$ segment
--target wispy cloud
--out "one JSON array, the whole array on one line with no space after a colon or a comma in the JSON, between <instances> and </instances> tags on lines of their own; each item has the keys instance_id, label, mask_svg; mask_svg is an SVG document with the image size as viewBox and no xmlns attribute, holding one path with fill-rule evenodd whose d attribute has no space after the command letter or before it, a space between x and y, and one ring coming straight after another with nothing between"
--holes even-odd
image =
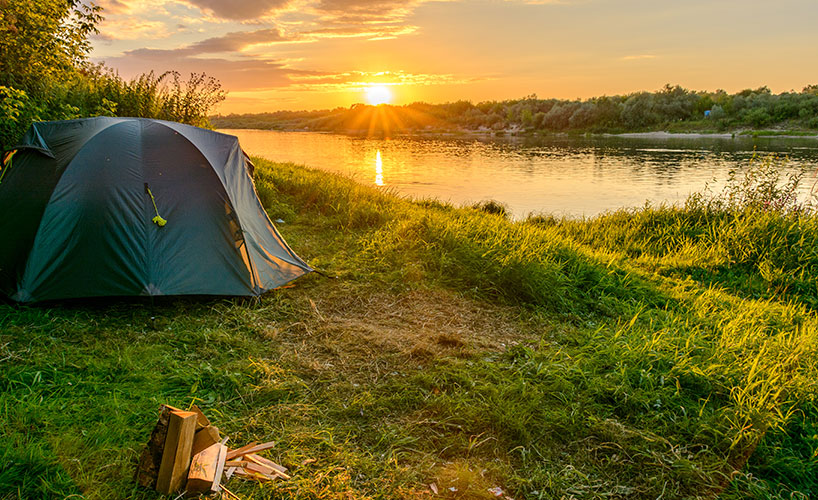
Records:
<instances>
[{"instance_id":1,"label":"wispy cloud","mask_svg":"<svg viewBox=\"0 0 818 500\"><path fill-rule=\"evenodd\" d=\"M505 0L506 2L511 3L519 3L529 5L542 5L565 4L571 4L580 3L576 0ZM585 0L583 1L589 1Z\"/></svg>"},{"instance_id":2,"label":"wispy cloud","mask_svg":"<svg viewBox=\"0 0 818 500\"><path fill-rule=\"evenodd\" d=\"M320 14L323 19L336 23L348 24L353 23L369 24L374 23L392 23L404 20L425 0L319 0L313 6L314 11Z\"/></svg>"},{"instance_id":3,"label":"wispy cloud","mask_svg":"<svg viewBox=\"0 0 818 500\"><path fill-rule=\"evenodd\" d=\"M99 34L93 35L94 39L102 40L108 42L115 40L163 39L168 37L178 30L170 27L167 23L158 21L142 20L136 22L120 19L105 21L104 29Z\"/></svg>"},{"instance_id":4,"label":"wispy cloud","mask_svg":"<svg viewBox=\"0 0 818 500\"><path fill-rule=\"evenodd\" d=\"M254 45L265 44L265 45L277 43L293 41L299 37L286 36L277 28L269 28L252 31L238 32L232 32L222 36L209 38L199 42L192 44L184 49L193 54L206 53L233 52L239 52Z\"/></svg>"},{"instance_id":5,"label":"wispy cloud","mask_svg":"<svg viewBox=\"0 0 818 500\"><path fill-rule=\"evenodd\" d=\"M340 91L355 91L362 90L372 85L406 85L419 86L466 83L474 80L465 78L461 78L451 74L437 74L409 73L400 71L394 72L374 72L353 71L333 74L309 74L291 75L292 81L290 88L295 90L333 92Z\"/></svg>"},{"instance_id":6,"label":"wispy cloud","mask_svg":"<svg viewBox=\"0 0 818 500\"><path fill-rule=\"evenodd\" d=\"M657 58L657 56L652 54L639 54L635 55L630 55L619 58L623 61L647 60Z\"/></svg>"},{"instance_id":7,"label":"wispy cloud","mask_svg":"<svg viewBox=\"0 0 818 500\"><path fill-rule=\"evenodd\" d=\"M183 0L188 4L193 5L219 18L230 20L252 20L270 15L278 11L288 9L295 0Z\"/></svg>"},{"instance_id":8,"label":"wispy cloud","mask_svg":"<svg viewBox=\"0 0 818 500\"><path fill-rule=\"evenodd\" d=\"M178 50L138 49L126 52L123 56L106 59L105 63L120 70L125 76L134 75L151 71L158 73L171 70L177 71L184 75L192 73L200 73L204 70L210 76L216 77L227 90L254 90L286 87L292 84L291 75L301 73L289 67L282 61L247 58L232 59L208 57L199 57Z\"/></svg>"},{"instance_id":9,"label":"wispy cloud","mask_svg":"<svg viewBox=\"0 0 818 500\"><path fill-rule=\"evenodd\" d=\"M301 32L302 35L311 39L315 40L327 38L367 38L373 40L395 38L399 36L410 34L416 31L419 27L410 25L402 26L376 26L365 25L359 26L329 27L317 29Z\"/></svg>"}]
</instances>

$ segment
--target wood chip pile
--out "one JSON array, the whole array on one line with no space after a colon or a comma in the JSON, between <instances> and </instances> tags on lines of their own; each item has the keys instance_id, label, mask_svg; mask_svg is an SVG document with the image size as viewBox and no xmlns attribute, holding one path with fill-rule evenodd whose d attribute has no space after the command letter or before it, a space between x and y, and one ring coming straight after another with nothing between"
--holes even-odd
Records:
<instances>
[{"instance_id":1,"label":"wood chip pile","mask_svg":"<svg viewBox=\"0 0 818 500\"><path fill-rule=\"evenodd\" d=\"M161 405L159 413L159 419L140 458L136 473L136 480L141 486L155 490L163 494L174 494L183 493L187 496L221 494L223 498L239 498L224 486L225 482L234 476L247 480L263 482L289 478L286 468L257 454L274 446L273 442L259 444L255 442L233 450L227 447L228 438L220 436L218 428L213 426L198 407L194 406L188 412L166 405Z\"/></svg>"}]
</instances>

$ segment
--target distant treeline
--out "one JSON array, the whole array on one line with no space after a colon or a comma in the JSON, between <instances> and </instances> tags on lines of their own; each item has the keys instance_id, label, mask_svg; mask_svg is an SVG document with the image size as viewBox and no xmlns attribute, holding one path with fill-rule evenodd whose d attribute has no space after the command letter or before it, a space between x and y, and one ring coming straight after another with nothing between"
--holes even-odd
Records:
<instances>
[{"instance_id":1,"label":"distant treeline","mask_svg":"<svg viewBox=\"0 0 818 500\"><path fill-rule=\"evenodd\" d=\"M798 92L773 93L766 87L745 90L731 95L725 91L707 92L693 91L677 86L668 85L656 92L641 92L625 95L595 97L585 100L539 99L535 94L516 100L480 102L476 104L464 101L436 105L419 102L403 106L355 104L349 108L315 111L283 111L268 113L219 116L210 117L215 128L246 128L376 133L461 130L470 131L624 132L666 130L675 132L694 131L723 131L743 128L754 129L773 127L792 129L818 129L818 86L811 85Z\"/></svg>"},{"instance_id":2,"label":"distant treeline","mask_svg":"<svg viewBox=\"0 0 818 500\"><path fill-rule=\"evenodd\" d=\"M98 32L96 26L102 19L100 8L77 0L0 0L2 7L0 11L0 128L0 145L5 149L14 145L33 121L69 119L99 115L161 118L201 126L209 126L208 117L213 106L226 97L218 81L203 74L193 74L185 81L176 71L158 75L149 72L126 82L112 70L102 65L91 64L87 59L90 48L89 36Z\"/></svg>"}]
</instances>

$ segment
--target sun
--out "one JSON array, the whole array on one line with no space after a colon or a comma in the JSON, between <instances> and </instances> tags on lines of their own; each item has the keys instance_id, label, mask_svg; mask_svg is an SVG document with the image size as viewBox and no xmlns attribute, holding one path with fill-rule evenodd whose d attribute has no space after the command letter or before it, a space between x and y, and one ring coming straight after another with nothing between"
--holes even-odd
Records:
<instances>
[{"instance_id":1,"label":"sun","mask_svg":"<svg viewBox=\"0 0 818 500\"><path fill-rule=\"evenodd\" d=\"M365 88L366 98L367 102L372 105L389 104L392 99L392 92L388 87L381 85L375 85L373 86L369 86Z\"/></svg>"}]
</instances>

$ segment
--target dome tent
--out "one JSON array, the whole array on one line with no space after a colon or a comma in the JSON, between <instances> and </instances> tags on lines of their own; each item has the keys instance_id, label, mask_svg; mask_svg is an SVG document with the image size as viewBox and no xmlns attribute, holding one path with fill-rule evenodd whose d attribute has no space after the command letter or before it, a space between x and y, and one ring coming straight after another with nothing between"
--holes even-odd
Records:
<instances>
[{"instance_id":1,"label":"dome tent","mask_svg":"<svg viewBox=\"0 0 818 500\"><path fill-rule=\"evenodd\" d=\"M313 270L287 246L264 212L251 177L253 167L234 136L172 122L149 119L100 117L87 119L35 123L27 132L8 165L0 173L0 291L19 303L80 297L185 295L256 296Z\"/></svg>"}]
</instances>

